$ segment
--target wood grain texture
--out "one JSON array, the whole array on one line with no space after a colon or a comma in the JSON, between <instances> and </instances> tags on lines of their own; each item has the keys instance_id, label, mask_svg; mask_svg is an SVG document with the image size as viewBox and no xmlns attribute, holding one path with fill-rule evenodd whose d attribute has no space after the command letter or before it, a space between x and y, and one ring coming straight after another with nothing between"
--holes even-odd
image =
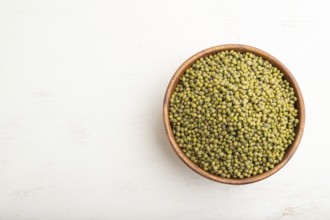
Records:
<instances>
[{"instance_id":1,"label":"wood grain texture","mask_svg":"<svg viewBox=\"0 0 330 220\"><path fill-rule=\"evenodd\" d=\"M166 134L173 149L182 161L193 170L204 177L217 182L236 185L253 183L264 179L272 175L281 169L291 158L297 149L303 134L305 123L305 110L303 97L297 82L289 70L277 59L264 51L254 47L237 44L229 44L212 47L204 50L194 55L184 62L175 73L170 82L166 91L163 106L163 117ZM224 50L233 50L241 52L250 52L262 57L267 60L284 74L284 77L294 89L297 99L296 106L298 110L299 123L295 130L296 135L292 144L288 147L284 156L283 160L272 169L268 171L258 175L247 178L240 179L230 178L224 178L212 174L204 170L190 160L184 153L176 142L169 120L169 106L170 98L178 83L180 78L193 63L200 58L205 56L217 53Z\"/></svg>"}]
</instances>

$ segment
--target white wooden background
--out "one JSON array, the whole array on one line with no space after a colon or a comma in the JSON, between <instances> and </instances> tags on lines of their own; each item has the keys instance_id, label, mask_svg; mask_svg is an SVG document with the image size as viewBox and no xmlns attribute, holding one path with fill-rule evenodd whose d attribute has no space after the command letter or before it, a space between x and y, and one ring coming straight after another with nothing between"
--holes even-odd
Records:
<instances>
[{"instance_id":1,"label":"white wooden background","mask_svg":"<svg viewBox=\"0 0 330 220\"><path fill-rule=\"evenodd\" d=\"M81 220L124 219L253 219L259 220L294 219L330 219L330 110L330 34L329 30L330 16L328 1L285 0L281 1L219 1L215 0L193 1L168 0L164 1L143 0L139 1L89 0L0 0L0 219L56 220L77 219ZM193 172L180 161L171 148L166 138L162 122L162 103L167 83L181 63L194 53L206 48L224 43L240 43L254 46L264 50L278 58L291 70L301 87L306 103L306 128L301 144L293 158L280 172L265 180L251 185L237 186L224 185L210 181Z\"/></svg>"}]
</instances>

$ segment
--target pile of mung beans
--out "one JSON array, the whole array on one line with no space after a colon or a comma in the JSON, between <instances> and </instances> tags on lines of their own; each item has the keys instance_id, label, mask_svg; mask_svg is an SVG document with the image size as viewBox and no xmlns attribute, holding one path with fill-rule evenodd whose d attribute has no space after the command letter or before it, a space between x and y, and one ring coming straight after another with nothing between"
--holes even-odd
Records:
<instances>
[{"instance_id":1,"label":"pile of mung beans","mask_svg":"<svg viewBox=\"0 0 330 220\"><path fill-rule=\"evenodd\" d=\"M271 169L282 160L286 150L292 143L295 137L294 130L298 123L298 111L295 104L297 100L293 89L280 71L265 59L249 52L240 52L229 50L200 58L182 75L170 99L169 117L175 140L185 154L190 160L209 173L227 178L245 178L260 174Z\"/></svg>"}]
</instances>

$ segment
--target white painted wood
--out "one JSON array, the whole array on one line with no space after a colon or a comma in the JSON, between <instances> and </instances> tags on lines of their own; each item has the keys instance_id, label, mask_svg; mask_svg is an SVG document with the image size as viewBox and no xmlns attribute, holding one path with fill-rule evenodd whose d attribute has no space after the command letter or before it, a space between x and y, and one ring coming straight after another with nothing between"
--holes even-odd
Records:
<instances>
[{"instance_id":1,"label":"white painted wood","mask_svg":"<svg viewBox=\"0 0 330 220\"><path fill-rule=\"evenodd\" d=\"M173 1L130 0L124 1L22 0L2 1L0 3L0 219L32 219L36 220L89 219L296 219L330 219L330 184L329 103L330 85L329 63L330 57L329 6L328 1L210 1ZM306 111L306 128L300 147L290 162L275 175L261 182L244 186L231 186L212 182L196 174L183 164L172 150L166 138L162 122L162 101L168 81L182 62L194 53L209 47L226 43L242 43L263 49L278 58L291 70L301 87L305 99Z\"/></svg>"}]
</instances>

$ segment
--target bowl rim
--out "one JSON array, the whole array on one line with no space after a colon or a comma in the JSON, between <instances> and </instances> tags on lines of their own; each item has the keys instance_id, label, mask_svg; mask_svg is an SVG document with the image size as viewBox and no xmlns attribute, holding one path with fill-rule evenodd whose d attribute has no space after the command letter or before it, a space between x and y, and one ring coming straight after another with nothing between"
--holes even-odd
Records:
<instances>
[{"instance_id":1,"label":"bowl rim","mask_svg":"<svg viewBox=\"0 0 330 220\"><path fill-rule=\"evenodd\" d=\"M289 69L277 59L263 50L251 46L239 44L224 44L205 49L195 54L186 60L175 72L168 85L165 95L163 105L163 118L166 134L173 149L182 161L195 172L208 179L221 183L237 185L248 184L262 180L272 175L281 169L291 158L297 149L301 140L303 134L305 123L305 108L302 94L298 84ZM284 74L284 78L288 81L291 87L293 87L297 100L296 105L298 109L298 115L299 123L295 130L296 135L294 141L287 149L283 159L272 169L261 174L260 174L246 178L239 179L233 178L225 178L209 173L201 168L187 157L176 142L169 120L169 106L170 98L181 77L185 72L194 62L200 58L220 52L220 51L231 50L242 52L249 52L262 57L267 60Z\"/></svg>"}]
</instances>

